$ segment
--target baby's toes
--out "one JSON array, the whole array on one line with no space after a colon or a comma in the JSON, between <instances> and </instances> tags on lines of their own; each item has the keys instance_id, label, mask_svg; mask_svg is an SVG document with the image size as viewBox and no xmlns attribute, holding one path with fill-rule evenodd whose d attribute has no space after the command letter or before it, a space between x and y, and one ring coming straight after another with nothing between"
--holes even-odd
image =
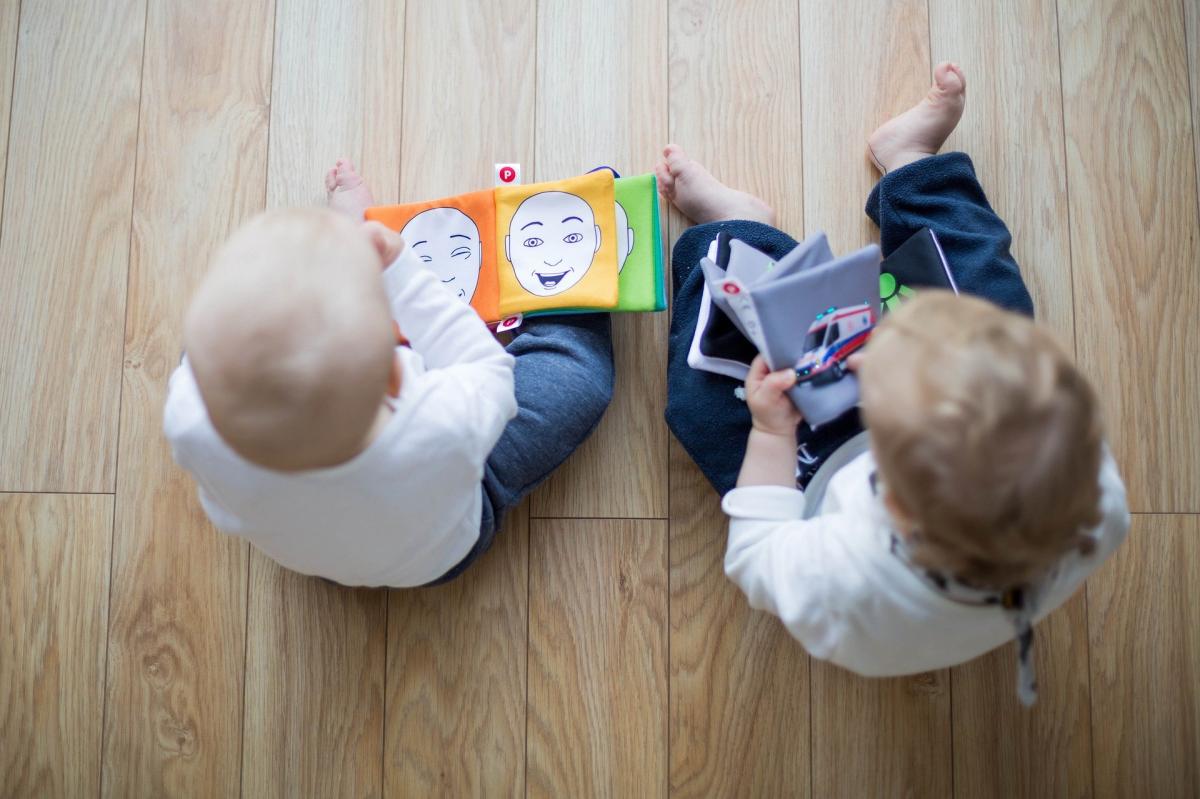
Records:
<instances>
[{"instance_id":1,"label":"baby's toes","mask_svg":"<svg viewBox=\"0 0 1200 799\"><path fill-rule=\"evenodd\" d=\"M325 184L327 191L335 191L337 187L337 166L329 169L325 177Z\"/></svg>"},{"instance_id":2,"label":"baby's toes","mask_svg":"<svg viewBox=\"0 0 1200 799\"><path fill-rule=\"evenodd\" d=\"M664 153L667 168L674 177L678 177L681 171L685 169L690 160L682 148L677 145L669 145L667 149Z\"/></svg>"},{"instance_id":3,"label":"baby's toes","mask_svg":"<svg viewBox=\"0 0 1200 799\"><path fill-rule=\"evenodd\" d=\"M950 62L943 62L936 67L934 74L936 89L949 98L962 94L965 90L965 79L961 70L954 64Z\"/></svg>"},{"instance_id":4,"label":"baby's toes","mask_svg":"<svg viewBox=\"0 0 1200 799\"><path fill-rule=\"evenodd\" d=\"M664 162L659 162L655 167L655 173L658 180L658 184L660 192L669 197L674 194L674 176L672 175Z\"/></svg>"}]
</instances>

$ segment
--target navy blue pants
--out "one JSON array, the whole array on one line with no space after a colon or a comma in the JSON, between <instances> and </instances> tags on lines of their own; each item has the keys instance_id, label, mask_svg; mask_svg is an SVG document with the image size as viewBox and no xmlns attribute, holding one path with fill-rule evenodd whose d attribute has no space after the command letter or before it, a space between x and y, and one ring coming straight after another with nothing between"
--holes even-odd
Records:
<instances>
[{"instance_id":1,"label":"navy blue pants","mask_svg":"<svg viewBox=\"0 0 1200 799\"><path fill-rule=\"evenodd\" d=\"M509 422L486 462L482 488L482 514L479 539L464 559L432 584L444 583L460 575L490 547L507 511L543 481L594 431L611 400L614 382L613 351L609 313L527 318L506 349L515 358L514 377L518 414Z\"/></svg>"},{"instance_id":2,"label":"navy blue pants","mask_svg":"<svg viewBox=\"0 0 1200 799\"><path fill-rule=\"evenodd\" d=\"M960 292L984 297L1004 308L1032 316L1033 304L1010 251L1011 233L989 205L968 155L951 152L923 159L883 176L866 201L866 213L880 228L882 253L886 256L925 226L937 235ZM765 224L747 221L727 221L691 227L679 239L672 254L673 304L669 343L667 425L720 495L733 488L743 459L751 419L747 406L733 394L738 380L690 368L686 362L702 298L703 276L698 264L720 229L777 259L798 245L795 239ZM856 409L814 431L805 423L798 430L799 485L805 486L821 463L842 443L863 429Z\"/></svg>"}]
</instances>

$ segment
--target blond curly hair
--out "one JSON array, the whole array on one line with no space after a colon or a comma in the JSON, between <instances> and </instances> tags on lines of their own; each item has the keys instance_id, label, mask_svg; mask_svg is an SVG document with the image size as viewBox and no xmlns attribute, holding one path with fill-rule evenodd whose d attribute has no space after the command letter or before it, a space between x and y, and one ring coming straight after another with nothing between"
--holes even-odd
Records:
<instances>
[{"instance_id":1,"label":"blond curly hair","mask_svg":"<svg viewBox=\"0 0 1200 799\"><path fill-rule=\"evenodd\" d=\"M980 300L927 290L889 316L876 330L860 370L863 412L888 504L905 518L911 557L919 564L982 587L1005 588L1035 580L1070 550L1090 552L1092 540L1086 533L1101 521L1099 484L1103 434L1096 393L1046 327Z\"/></svg>"}]
</instances>

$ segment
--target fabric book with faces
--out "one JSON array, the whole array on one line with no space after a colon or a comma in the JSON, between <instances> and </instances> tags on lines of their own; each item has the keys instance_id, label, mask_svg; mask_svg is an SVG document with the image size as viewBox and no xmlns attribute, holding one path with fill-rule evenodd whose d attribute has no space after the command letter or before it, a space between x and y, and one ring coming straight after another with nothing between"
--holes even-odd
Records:
<instances>
[{"instance_id":1,"label":"fabric book with faces","mask_svg":"<svg viewBox=\"0 0 1200 799\"><path fill-rule=\"evenodd\" d=\"M882 263L878 247L871 245L841 258L834 257L823 232L812 235L777 262L744 243L720 233L700 265L706 278L698 321L688 358L690 366L744 380L754 355L761 351L772 369L795 368L798 384L788 393L813 429L838 417L858 402L857 377L846 369L846 359L865 345L881 312L882 299L896 295L892 306L914 293L912 286L955 287L934 235L923 229Z\"/></svg>"},{"instance_id":2,"label":"fabric book with faces","mask_svg":"<svg viewBox=\"0 0 1200 799\"><path fill-rule=\"evenodd\" d=\"M400 232L408 246L465 302L469 303L486 322L496 323L526 314L601 311L652 311L665 309L664 273L656 183L653 174L615 180L612 172L606 170L560 181L501 187L433 201L367 208L365 216Z\"/></svg>"}]
</instances>

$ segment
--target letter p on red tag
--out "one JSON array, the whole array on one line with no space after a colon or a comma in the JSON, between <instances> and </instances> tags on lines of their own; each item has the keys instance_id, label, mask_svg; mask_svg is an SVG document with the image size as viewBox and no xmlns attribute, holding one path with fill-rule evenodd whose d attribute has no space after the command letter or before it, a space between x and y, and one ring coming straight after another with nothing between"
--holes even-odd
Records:
<instances>
[{"instance_id":1,"label":"letter p on red tag","mask_svg":"<svg viewBox=\"0 0 1200 799\"><path fill-rule=\"evenodd\" d=\"M517 185L521 184L521 167L519 163L496 163L494 171L495 185L499 186L506 185Z\"/></svg>"},{"instance_id":2,"label":"letter p on red tag","mask_svg":"<svg viewBox=\"0 0 1200 799\"><path fill-rule=\"evenodd\" d=\"M523 314L517 313L502 320L496 325L495 332L499 333L515 329L521 325L523 321Z\"/></svg>"}]
</instances>

